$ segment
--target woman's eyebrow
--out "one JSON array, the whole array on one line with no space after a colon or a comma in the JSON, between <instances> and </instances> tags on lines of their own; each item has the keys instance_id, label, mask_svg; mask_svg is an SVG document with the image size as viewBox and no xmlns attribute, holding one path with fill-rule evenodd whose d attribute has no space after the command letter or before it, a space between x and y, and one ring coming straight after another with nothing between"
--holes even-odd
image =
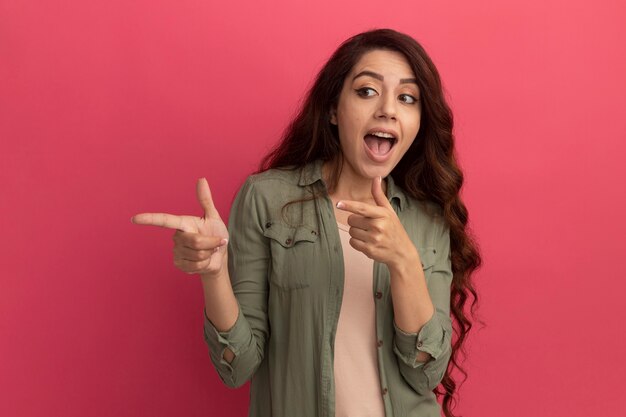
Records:
<instances>
[{"instance_id":1,"label":"woman's eyebrow","mask_svg":"<svg viewBox=\"0 0 626 417\"><path fill-rule=\"evenodd\" d=\"M380 74L367 70L365 70L360 72L353 77L353 81L362 76L369 76L373 78L377 79L381 81L384 81L384 76ZM408 78L404 79L401 79L399 83L401 84L410 83L417 84L417 79L415 78Z\"/></svg>"},{"instance_id":2,"label":"woman's eyebrow","mask_svg":"<svg viewBox=\"0 0 626 417\"><path fill-rule=\"evenodd\" d=\"M353 77L353 81L362 76L369 76L371 77L379 80L382 81L384 80L384 76L374 72L366 70L360 72Z\"/></svg>"}]
</instances>

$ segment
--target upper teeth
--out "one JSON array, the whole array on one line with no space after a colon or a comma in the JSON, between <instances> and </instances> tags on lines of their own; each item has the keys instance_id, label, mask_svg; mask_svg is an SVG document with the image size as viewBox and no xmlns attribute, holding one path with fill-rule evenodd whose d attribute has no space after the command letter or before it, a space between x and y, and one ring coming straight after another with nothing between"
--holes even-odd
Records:
<instances>
[{"instance_id":1,"label":"upper teeth","mask_svg":"<svg viewBox=\"0 0 626 417\"><path fill-rule=\"evenodd\" d=\"M395 137L392 134L384 132L372 132L370 134L378 137L392 139Z\"/></svg>"}]
</instances>

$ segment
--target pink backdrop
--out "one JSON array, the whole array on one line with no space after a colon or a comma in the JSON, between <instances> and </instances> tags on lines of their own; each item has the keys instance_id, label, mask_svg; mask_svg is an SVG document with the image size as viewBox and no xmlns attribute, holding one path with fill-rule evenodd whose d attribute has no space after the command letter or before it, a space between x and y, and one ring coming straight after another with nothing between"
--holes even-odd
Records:
<instances>
[{"instance_id":1,"label":"pink backdrop","mask_svg":"<svg viewBox=\"0 0 626 417\"><path fill-rule=\"evenodd\" d=\"M141 210L201 214L195 199L195 179L206 175L224 217L239 185L278 137L317 70L340 41L357 32L374 27L392 27L411 34L424 44L440 69L455 113L459 154L467 176L465 196L486 263L476 278L482 298L481 318L488 324L470 339L469 374L458 410L467 417L564 416L626 416L623 389L626 370L625 304L626 208L626 118L624 113L626 92L626 8L621 1L395 1L230 2L185 0L0 1L0 416L245 416L248 391L223 388L210 363L202 337L202 296L199 281L176 270L171 261L171 232L130 225L129 218Z\"/></svg>"}]
</instances>

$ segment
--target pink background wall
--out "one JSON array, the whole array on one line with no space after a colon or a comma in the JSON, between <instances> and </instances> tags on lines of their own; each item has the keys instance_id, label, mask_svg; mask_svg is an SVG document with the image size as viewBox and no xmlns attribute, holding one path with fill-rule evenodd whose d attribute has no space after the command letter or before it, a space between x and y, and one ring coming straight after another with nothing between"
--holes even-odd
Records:
<instances>
[{"instance_id":1,"label":"pink background wall","mask_svg":"<svg viewBox=\"0 0 626 417\"><path fill-rule=\"evenodd\" d=\"M132 226L128 218L141 210L201 214L195 199L195 179L206 175L224 217L239 185L278 137L317 70L340 41L357 32L374 27L392 27L411 34L423 43L440 69L455 112L459 154L467 175L465 195L486 263L476 278L482 298L481 318L488 324L470 339L469 379L463 387L459 411L467 417L564 416L626 416L623 392L626 363L625 317L626 157L626 6L620 1L407 1L227 2L184 0L0 1L0 416L245 416L248 391L223 388L210 363L202 337L202 297L199 281L178 271L172 266L170 231Z\"/></svg>"}]
</instances>

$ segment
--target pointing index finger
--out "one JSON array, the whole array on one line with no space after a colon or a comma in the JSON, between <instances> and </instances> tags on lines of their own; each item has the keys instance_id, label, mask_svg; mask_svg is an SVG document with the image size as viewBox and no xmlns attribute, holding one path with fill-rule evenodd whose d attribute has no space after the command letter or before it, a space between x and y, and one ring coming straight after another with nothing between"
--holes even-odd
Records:
<instances>
[{"instance_id":1,"label":"pointing index finger","mask_svg":"<svg viewBox=\"0 0 626 417\"><path fill-rule=\"evenodd\" d=\"M341 210L347 211L355 214L370 218L377 218L381 216L380 208L363 202L346 200L342 200L337 203L336 207Z\"/></svg>"},{"instance_id":2,"label":"pointing index finger","mask_svg":"<svg viewBox=\"0 0 626 417\"><path fill-rule=\"evenodd\" d=\"M173 215L165 213L143 213L135 215L131 218L131 222L135 224L142 225L148 225L161 227L185 231L183 217L181 216Z\"/></svg>"}]
</instances>

